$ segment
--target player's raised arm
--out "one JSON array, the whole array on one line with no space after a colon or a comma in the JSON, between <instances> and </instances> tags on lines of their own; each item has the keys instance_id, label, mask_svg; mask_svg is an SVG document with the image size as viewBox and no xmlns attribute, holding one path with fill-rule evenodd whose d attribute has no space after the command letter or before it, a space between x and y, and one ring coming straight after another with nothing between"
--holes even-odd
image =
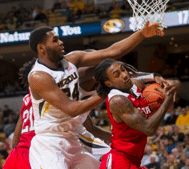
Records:
<instances>
[{"instance_id":1,"label":"player's raised arm","mask_svg":"<svg viewBox=\"0 0 189 169\"><path fill-rule=\"evenodd\" d=\"M85 100L79 101L70 100L62 90L60 89L52 78L51 76L44 72L38 72L32 72L29 77L29 83L33 96L38 100L42 98L46 100L47 102L71 116L76 116L80 114L84 113L89 110L93 108L99 104L102 100L98 95L93 96Z\"/></svg>"},{"instance_id":2,"label":"player's raised arm","mask_svg":"<svg viewBox=\"0 0 189 169\"><path fill-rule=\"evenodd\" d=\"M143 29L138 31L134 33L130 36L126 38L115 43L109 47L101 50L92 51L92 52L79 51L75 51L68 54L66 56L68 60L78 66L78 67L83 66L89 66L98 64L100 61L106 58L119 58L125 55L131 51L133 49L141 42L146 38L149 38L155 36L162 36L164 35L164 31L159 29L159 25L157 23L151 24L147 23Z\"/></svg>"},{"instance_id":3,"label":"player's raised arm","mask_svg":"<svg viewBox=\"0 0 189 169\"><path fill-rule=\"evenodd\" d=\"M157 129L161 121L168 109L173 100L173 95L175 88L175 86L170 86L168 90L165 93L166 96L164 101L160 107L151 117L147 119L143 114L142 112L139 112L139 110L133 107L132 103L131 103L127 97L119 95L112 97L109 103L110 105L110 110L112 113L114 117L117 122L124 122L130 127L139 131L143 132L147 135L153 135L154 133Z\"/></svg>"}]
</instances>

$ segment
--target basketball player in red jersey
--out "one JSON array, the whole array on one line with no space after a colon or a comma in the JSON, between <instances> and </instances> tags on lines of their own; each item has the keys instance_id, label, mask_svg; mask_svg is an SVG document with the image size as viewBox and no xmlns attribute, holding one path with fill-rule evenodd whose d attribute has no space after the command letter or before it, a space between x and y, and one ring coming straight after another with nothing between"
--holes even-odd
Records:
<instances>
[{"instance_id":1,"label":"basketball player in red jersey","mask_svg":"<svg viewBox=\"0 0 189 169\"><path fill-rule=\"evenodd\" d=\"M29 169L31 168L29 162L29 149L31 141L31 140L35 134L34 129L34 119L32 105L30 94L28 94L24 96L22 106L20 111L20 115L19 120L17 123L13 140L13 148L6 160L4 165L3 168L4 169L21 169L19 168L25 169Z\"/></svg>"},{"instance_id":2,"label":"basketball player in red jersey","mask_svg":"<svg viewBox=\"0 0 189 169\"><path fill-rule=\"evenodd\" d=\"M139 169L142 157L143 157L144 149L147 140L147 136L154 134L160 123L169 106L173 100L173 94L176 88L173 86L164 85L165 95L165 99L161 106L150 118L145 118L151 113L149 107L147 103L142 96L139 88L132 82L128 73L126 69L122 63L111 59L106 59L99 64L96 68L95 73L95 78L99 83L98 94L106 96L106 103L108 115L112 126L112 135L111 148L110 152L104 155L102 159L100 169Z\"/></svg>"},{"instance_id":3,"label":"basketball player in red jersey","mask_svg":"<svg viewBox=\"0 0 189 169\"><path fill-rule=\"evenodd\" d=\"M13 149L12 150L7 158L3 167L3 169L31 169L29 161L29 150L31 142L32 139L35 134L34 129L34 118L30 94L27 94L23 97L22 106L20 110L20 114L14 133L12 144ZM26 91L28 88L28 84L27 77L32 67L35 62L35 59L32 60L24 64L22 68L20 69L19 74L20 84Z\"/></svg>"}]
</instances>

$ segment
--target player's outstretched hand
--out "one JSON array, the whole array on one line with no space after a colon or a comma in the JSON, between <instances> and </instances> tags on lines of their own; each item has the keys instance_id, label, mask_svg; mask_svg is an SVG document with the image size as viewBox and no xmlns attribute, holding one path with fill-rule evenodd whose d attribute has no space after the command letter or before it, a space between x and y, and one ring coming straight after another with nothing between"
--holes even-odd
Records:
<instances>
[{"instance_id":1,"label":"player's outstretched hand","mask_svg":"<svg viewBox=\"0 0 189 169\"><path fill-rule=\"evenodd\" d=\"M159 23L155 22L157 23L153 23L147 22L144 27L141 31L142 35L146 38L149 38L155 36L161 36L161 37L165 35L163 34L165 34L163 29L161 28L160 27Z\"/></svg>"},{"instance_id":2,"label":"player's outstretched hand","mask_svg":"<svg viewBox=\"0 0 189 169\"><path fill-rule=\"evenodd\" d=\"M176 90L176 86L174 85L168 85L170 86L166 86L165 89L165 95L169 97L169 96L172 97L173 97L174 94Z\"/></svg>"},{"instance_id":3,"label":"player's outstretched hand","mask_svg":"<svg viewBox=\"0 0 189 169\"><path fill-rule=\"evenodd\" d=\"M154 77L155 82L161 85L161 87L168 86L169 85L168 81L161 76L158 75Z\"/></svg>"}]
</instances>

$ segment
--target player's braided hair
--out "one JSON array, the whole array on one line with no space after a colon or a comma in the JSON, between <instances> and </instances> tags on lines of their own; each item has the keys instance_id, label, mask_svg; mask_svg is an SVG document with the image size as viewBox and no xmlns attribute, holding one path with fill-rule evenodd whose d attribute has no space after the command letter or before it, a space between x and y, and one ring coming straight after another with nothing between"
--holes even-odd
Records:
<instances>
[{"instance_id":1,"label":"player's braided hair","mask_svg":"<svg viewBox=\"0 0 189 169\"><path fill-rule=\"evenodd\" d=\"M130 75L130 77L134 77L138 75L139 73L139 71L133 66L129 64L125 63L122 62L123 65L129 73Z\"/></svg>"},{"instance_id":2,"label":"player's braided hair","mask_svg":"<svg viewBox=\"0 0 189 169\"><path fill-rule=\"evenodd\" d=\"M162 76L156 73L145 72L141 72L136 69L136 68L129 64L123 63L122 61L122 63L126 69L128 71L131 78L137 78L145 81L146 77L149 81L153 81L155 79L148 79L147 76L149 75L153 75L153 77L156 76ZM148 82L147 79L146 81Z\"/></svg>"},{"instance_id":3,"label":"player's braided hair","mask_svg":"<svg viewBox=\"0 0 189 169\"><path fill-rule=\"evenodd\" d=\"M103 60L100 64L96 66L95 71L94 76L96 80L99 84L97 88L97 92L101 97L105 98L109 92L110 92L111 88L107 87L104 82L107 80L108 80L108 78L106 72L106 70L116 61L113 59L107 59Z\"/></svg>"},{"instance_id":4,"label":"player's braided hair","mask_svg":"<svg viewBox=\"0 0 189 169\"><path fill-rule=\"evenodd\" d=\"M128 72L131 78L133 78L149 74L150 73L140 72L134 67L133 66L120 61L117 61L113 59L106 59L102 61L95 69L95 75L94 75L96 80L99 84L98 89L97 87L97 92L100 96L105 97L106 97L109 92L110 92L111 88L107 87L104 83L107 79L108 80L107 76L106 71L113 63L118 62L124 66Z\"/></svg>"},{"instance_id":5,"label":"player's braided hair","mask_svg":"<svg viewBox=\"0 0 189 169\"><path fill-rule=\"evenodd\" d=\"M22 88L27 89L28 87L28 75L34 64L36 60L34 57L33 59L28 62L27 62L23 65L24 66L20 68L19 71L19 81Z\"/></svg>"}]
</instances>

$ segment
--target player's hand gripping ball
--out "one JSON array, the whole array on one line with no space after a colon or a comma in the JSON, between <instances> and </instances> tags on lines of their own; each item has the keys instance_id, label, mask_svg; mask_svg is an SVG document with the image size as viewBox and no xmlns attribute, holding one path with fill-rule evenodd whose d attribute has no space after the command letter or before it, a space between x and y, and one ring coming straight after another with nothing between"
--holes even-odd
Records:
<instances>
[{"instance_id":1,"label":"player's hand gripping ball","mask_svg":"<svg viewBox=\"0 0 189 169\"><path fill-rule=\"evenodd\" d=\"M146 100L147 101L151 111L152 111L152 114L160 107L164 100L165 96L163 90L159 84L158 83L155 83L151 84L145 87L142 93L143 96Z\"/></svg>"}]
</instances>

